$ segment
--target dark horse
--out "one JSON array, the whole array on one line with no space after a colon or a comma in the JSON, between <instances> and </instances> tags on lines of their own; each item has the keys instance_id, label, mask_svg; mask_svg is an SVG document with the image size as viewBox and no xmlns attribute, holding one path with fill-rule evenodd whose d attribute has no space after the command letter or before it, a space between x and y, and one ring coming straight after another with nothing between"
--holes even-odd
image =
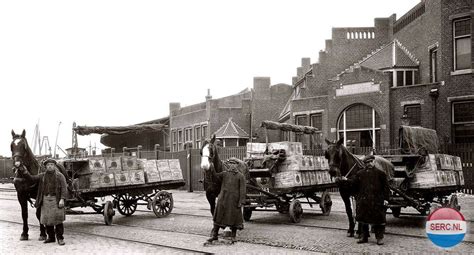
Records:
<instances>
[{"instance_id":1,"label":"dark horse","mask_svg":"<svg viewBox=\"0 0 474 255\"><path fill-rule=\"evenodd\" d=\"M353 177L358 171L363 170L365 166L361 159L360 159L347 150L347 148L343 145L344 137L334 143L327 140L325 140L328 145L327 151L325 152L325 156L328 160L330 176L339 177L344 176L349 179ZM347 232L347 237L353 237L355 230L355 222L353 216L350 197L356 195L356 191L341 183L342 182L337 182L341 197L344 203L349 222L349 228ZM379 156L375 156L375 163L377 168L386 172L391 177L390 171L393 171L393 165L387 160ZM360 227L356 232L360 235Z\"/></svg>"},{"instance_id":2,"label":"dark horse","mask_svg":"<svg viewBox=\"0 0 474 255\"><path fill-rule=\"evenodd\" d=\"M37 175L40 170L40 165L30 148L25 137L25 129L20 136L12 130L13 141L11 143L11 148L13 164L15 172L14 179L14 185L17 192L17 197L21 207L23 226L23 231L19 240L28 240L28 200L31 204L31 197L36 199L37 191L38 191L37 182L33 182L28 175ZM40 224L40 240L44 240L46 236L46 233L44 225ZM36 216L39 221L41 212L39 207L36 211Z\"/></svg>"},{"instance_id":3,"label":"dark horse","mask_svg":"<svg viewBox=\"0 0 474 255\"><path fill-rule=\"evenodd\" d=\"M206 193L206 197L209 203L210 207L211 214L214 214L216 204L216 200L221 190L221 182L212 175L208 170L212 167L214 167L216 173L219 173L223 171L228 168L230 164L237 164L238 169L248 180L248 169L246 164L242 161L236 158L232 158L225 162L220 159L218 153L217 147L215 144L216 138L214 134L210 141L204 141L202 146L200 150L201 158L201 169L204 170L204 178L203 183L204 189Z\"/></svg>"}]
</instances>

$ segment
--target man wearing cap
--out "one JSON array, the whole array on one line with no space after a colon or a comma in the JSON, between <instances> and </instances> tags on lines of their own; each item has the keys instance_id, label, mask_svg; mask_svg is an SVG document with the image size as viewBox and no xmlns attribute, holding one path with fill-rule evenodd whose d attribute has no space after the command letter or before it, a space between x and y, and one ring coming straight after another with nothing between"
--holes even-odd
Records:
<instances>
[{"instance_id":1,"label":"man wearing cap","mask_svg":"<svg viewBox=\"0 0 474 255\"><path fill-rule=\"evenodd\" d=\"M64 231L63 223L65 219L64 201L67 195L66 191L67 187L66 180L63 174L58 170L56 161L52 159L46 159L43 163L47 170L37 176L39 182L37 198L36 197L35 208L41 207L41 211L40 222L45 225L48 237L43 243L49 243L57 241L60 246L65 244L63 235Z\"/></svg>"},{"instance_id":2,"label":"man wearing cap","mask_svg":"<svg viewBox=\"0 0 474 255\"><path fill-rule=\"evenodd\" d=\"M357 172L354 178L348 179L343 176L341 181L348 182L356 191L356 219L359 223L359 228L362 232L361 238L356 243L367 243L369 235L369 224L372 225L378 245L384 245L384 240L383 242L386 219L386 209L384 201L388 201L390 193L387 178L387 174L382 170L376 168L374 160L376 160L373 155L368 155L363 160L365 168Z\"/></svg>"}]
</instances>

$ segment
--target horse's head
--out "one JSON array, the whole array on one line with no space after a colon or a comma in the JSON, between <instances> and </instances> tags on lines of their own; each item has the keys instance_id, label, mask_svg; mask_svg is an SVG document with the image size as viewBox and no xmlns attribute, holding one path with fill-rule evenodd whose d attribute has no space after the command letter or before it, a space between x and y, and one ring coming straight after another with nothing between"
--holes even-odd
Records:
<instances>
[{"instance_id":1,"label":"horse's head","mask_svg":"<svg viewBox=\"0 0 474 255\"><path fill-rule=\"evenodd\" d=\"M214 134L210 141L207 140L203 142L203 144L200 151L201 159L201 168L206 171L210 169L212 163L213 164L217 158L217 148L215 144L216 138Z\"/></svg>"},{"instance_id":2,"label":"horse's head","mask_svg":"<svg viewBox=\"0 0 474 255\"><path fill-rule=\"evenodd\" d=\"M325 157L328 161L329 167L329 174L333 177L340 177L341 175L341 168L343 157L343 144L344 138L340 138L337 142L330 142L329 140L325 139L326 142L328 146L327 150L325 152Z\"/></svg>"},{"instance_id":3,"label":"horse's head","mask_svg":"<svg viewBox=\"0 0 474 255\"><path fill-rule=\"evenodd\" d=\"M18 168L19 167L25 164L25 158L27 154L28 150L28 145L27 141L25 137L26 133L24 129L21 135L17 134L12 130L12 139L11 146L12 158L14 166Z\"/></svg>"}]
</instances>

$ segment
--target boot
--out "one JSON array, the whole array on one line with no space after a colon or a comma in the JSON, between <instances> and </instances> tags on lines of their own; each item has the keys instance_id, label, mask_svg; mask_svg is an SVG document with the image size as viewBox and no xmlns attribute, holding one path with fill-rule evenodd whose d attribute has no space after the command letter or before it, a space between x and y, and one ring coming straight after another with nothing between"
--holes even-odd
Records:
<instances>
[{"instance_id":1,"label":"boot","mask_svg":"<svg viewBox=\"0 0 474 255\"><path fill-rule=\"evenodd\" d=\"M56 241L55 238L48 237L44 242L45 243L54 243Z\"/></svg>"},{"instance_id":2,"label":"boot","mask_svg":"<svg viewBox=\"0 0 474 255\"><path fill-rule=\"evenodd\" d=\"M64 239L58 239L58 243L60 246L65 245Z\"/></svg>"},{"instance_id":3,"label":"boot","mask_svg":"<svg viewBox=\"0 0 474 255\"><path fill-rule=\"evenodd\" d=\"M367 243L368 241L368 237L364 236L360 238L357 242L358 244L363 243Z\"/></svg>"},{"instance_id":4,"label":"boot","mask_svg":"<svg viewBox=\"0 0 474 255\"><path fill-rule=\"evenodd\" d=\"M376 241L377 245L383 245L384 244L383 237L382 238L378 238Z\"/></svg>"},{"instance_id":5,"label":"boot","mask_svg":"<svg viewBox=\"0 0 474 255\"><path fill-rule=\"evenodd\" d=\"M236 228L232 228L231 231L232 231L231 234L231 243L233 244L237 241L236 238L236 234L237 230Z\"/></svg>"},{"instance_id":6,"label":"boot","mask_svg":"<svg viewBox=\"0 0 474 255\"><path fill-rule=\"evenodd\" d=\"M214 226L211 232L211 236L207 241L208 243L212 243L212 241L218 240L218 234L219 228L218 226Z\"/></svg>"}]
</instances>

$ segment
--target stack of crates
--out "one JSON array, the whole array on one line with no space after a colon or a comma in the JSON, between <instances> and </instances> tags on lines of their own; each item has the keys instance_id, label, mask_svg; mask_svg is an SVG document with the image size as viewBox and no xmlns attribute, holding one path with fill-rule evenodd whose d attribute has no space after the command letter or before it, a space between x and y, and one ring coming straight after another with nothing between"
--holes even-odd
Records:
<instances>
[{"instance_id":1,"label":"stack of crates","mask_svg":"<svg viewBox=\"0 0 474 255\"><path fill-rule=\"evenodd\" d=\"M459 157L443 154L428 154L423 161L419 161L415 168L413 180L410 183L410 188L423 189L464 185L464 180L462 173L461 161Z\"/></svg>"},{"instance_id":2,"label":"stack of crates","mask_svg":"<svg viewBox=\"0 0 474 255\"><path fill-rule=\"evenodd\" d=\"M183 176L179 161L178 159L163 159L161 160L142 160L141 166L142 164L144 167L145 175L145 179L146 183L154 183L164 181L178 180L182 180Z\"/></svg>"}]
</instances>

